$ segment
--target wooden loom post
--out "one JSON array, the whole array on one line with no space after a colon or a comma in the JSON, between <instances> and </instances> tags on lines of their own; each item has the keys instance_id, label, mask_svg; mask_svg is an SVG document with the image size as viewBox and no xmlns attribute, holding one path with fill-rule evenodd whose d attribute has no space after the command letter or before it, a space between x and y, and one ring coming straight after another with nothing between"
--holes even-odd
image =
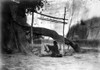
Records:
<instances>
[{"instance_id":1,"label":"wooden loom post","mask_svg":"<svg viewBox=\"0 0 100 70\"><path fill-rule=\"evenodd\" d=\"M32 17L31 28L30 37L30 41L33 46L33 27L34 17L34 13L32 11Z\"/></svg>"},{"instance_id":2,"label":"wooden loom post","mask_svg":"<svg viewBox=\"0 0 100 70\"><path fill-rule=\"evenodd\" d=\"M65 23L66 11L66 6L64 9L64 18L63 29L63 38L64 36L64 35ZM63 49L64 55L65 53L64 48L65 50L65 44L64 46L65 41L64 41L63 45Z\"/></svg>"}]
</instances>

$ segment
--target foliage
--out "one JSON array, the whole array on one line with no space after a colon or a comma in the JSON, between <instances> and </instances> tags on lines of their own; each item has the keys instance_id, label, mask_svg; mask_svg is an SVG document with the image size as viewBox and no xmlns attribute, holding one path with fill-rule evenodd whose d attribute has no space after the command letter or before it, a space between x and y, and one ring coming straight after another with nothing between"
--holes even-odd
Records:
<instances>
[{"instance_id":1,"label":"foliage","mask_svg":"<svg viewBox=\"0 0 100 70\"><path fill-rule=\"evenodd\" d=\"M36 11L37 8L38 10L43 7L44 3L43 5L43 0L20 0L19 7L21 7L25 9L27 9L32 12Z\"/></svg>"}]
</instances>

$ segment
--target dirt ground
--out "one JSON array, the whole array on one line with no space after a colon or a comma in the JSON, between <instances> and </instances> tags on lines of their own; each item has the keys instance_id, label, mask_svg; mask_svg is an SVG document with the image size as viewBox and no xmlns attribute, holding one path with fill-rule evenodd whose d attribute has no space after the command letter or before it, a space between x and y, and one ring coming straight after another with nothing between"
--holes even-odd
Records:
<instances>
[{"instance_id":1,"label":"dirt ground","mask_svg":"<svg viewBox=\"0 0 100 70\"><path fill-rule=\"evenodd\" d=\"M73 53L73 55L69 56L57 57L59 58L55 57L49 57L51 56L45 57L41 57L34 55L30 56L26 55L28 56L19 53L17 54L10 55L4 54L2 56L2 62L1 66L2 64L2 69L0 70L100 70L100 52L96 50L98 50L98 48L94 49L89 50L88 48L88 51L84 53Z\"/></svg>"}]
</instances>

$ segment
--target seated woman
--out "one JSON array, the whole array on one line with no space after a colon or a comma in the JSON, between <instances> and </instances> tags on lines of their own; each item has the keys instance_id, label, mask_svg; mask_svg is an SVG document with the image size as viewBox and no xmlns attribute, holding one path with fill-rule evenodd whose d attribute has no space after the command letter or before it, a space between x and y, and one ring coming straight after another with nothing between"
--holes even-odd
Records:
<instances>
[{"instance_id":1,"label":"seated woman","mask_svg":"<svg viewBox=\"0 0 100 70\"><path fill-rule=\"evenodd\" d=\"M48 51L46 47L45 46L45 51L49 53L50 51L51 53L51 57L62 57L62 56L59 51L58 46L56 41L53 41L53 46L49 45L47 45L47 46L49 50Z\"/></svg>"}]
</instances>

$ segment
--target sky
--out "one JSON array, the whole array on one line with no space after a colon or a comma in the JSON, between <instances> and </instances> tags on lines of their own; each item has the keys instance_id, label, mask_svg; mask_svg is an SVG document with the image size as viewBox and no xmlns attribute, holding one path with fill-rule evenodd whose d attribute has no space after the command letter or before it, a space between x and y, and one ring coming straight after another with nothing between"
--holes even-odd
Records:
<instances>
[{"instance_id":1,"label":"sky","mask_svg":"<svg viewBox=\"0 0 100 70\"><path fill-rule=\"evenodd\" d=\"M65 25L64 35L66 36L67 32L68 33L70 21L69 17L70 18L72 18L72 22L71 23L72 25L76 25L78 21L79 23L81 19L82 20L86 20L90 19L94 17L100 17L100 2L99 0L47 0L49 4L50 5L45 5L44 10L41 12L48 15L57 17L64 18L64 9L65 5L67 8L66 12L67 11L66 19L67 17L69 20L67 22L69 23ZM42 27L47 28L53 30L55 30L58 34L63 35L63 24L61 23L57 23L43 20L37 19L41 17L46 18L43 16L39 15L35 13L34 16L35 17L34 20L34 27ZM30 14L27 14L27 23L31 25L31 22L32 18ZM73 10L74 14L72 16L72 12ZM74 3L72 2L74 1ZM72 6L73 4L73 8Z\"/></svg>"},{"instance_id":2,"label":"sky","mask_svg":"<svg viewBox=\"0 0 100 70\"><path fill-rule=\"evenodd\" d=\"M87 15L88 17L85 19L89 19L95 17L100 17L100 1L98 0L93 0L87 3L87 5L88 10Z\"/></svg>"}]
</instances>

